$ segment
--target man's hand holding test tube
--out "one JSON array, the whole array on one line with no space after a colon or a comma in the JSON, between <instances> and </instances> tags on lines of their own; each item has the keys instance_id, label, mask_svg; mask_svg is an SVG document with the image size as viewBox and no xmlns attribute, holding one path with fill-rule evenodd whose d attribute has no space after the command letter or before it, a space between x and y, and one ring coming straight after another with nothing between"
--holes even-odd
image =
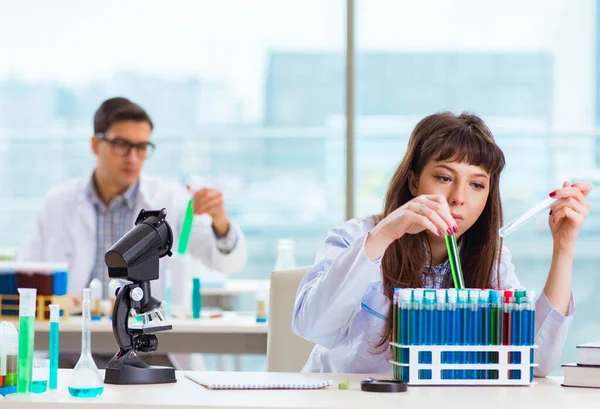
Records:
<instances>
[{"instance_id":1,"label":"man's hand holding test tube","mask_svg":"<svg viewBox=\"0 0 600 409\"><path fill-rule=\"evenodd\" d=\"M230 226L230 221L226 214L222 193L218 189L207 187L203 187L194 193L188 203L184 220L179 239L178 254L186 254L189 238L191 233L194 215L209 214L212 218L212 226L215 233L218 237L223 237L228 233Z\"/></svg>"}]
</instances>

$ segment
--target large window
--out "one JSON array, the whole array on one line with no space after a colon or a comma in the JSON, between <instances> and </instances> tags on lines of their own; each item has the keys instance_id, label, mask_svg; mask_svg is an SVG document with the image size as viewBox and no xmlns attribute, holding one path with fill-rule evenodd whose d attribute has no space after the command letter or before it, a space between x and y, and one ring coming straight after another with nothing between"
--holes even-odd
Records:
<instances>
[{"instance_id":1,"label":"large window","mask_svg":"<svg viewBox=\"0 0 600 409\"><path fill-rule=\"evenodd\" d=\"M118 95L130 98L148 110L156 125L154 136L158 151L146 164L145 173L214 186L223 190L229 215L243 227L249 241L250 263L241 277L266 277L274 265L277 238L294 238L297 264L310 264L329 227L344 221L344 127L330 118L344 116L344 1L301 1L183 1L173 5L160 1L110 1L93 4L62 0L57 2L36 1L23 3L3 2L0 14L0 48L3 52L0 68L0 163L3 191L0 200L0 246L15 247L21 242L48 188L73 177L88 177L95 163L89 147L93 113L104 99ZM335 70L313 81L312 70L323 65Z\"/></svg>"}]
</instances>

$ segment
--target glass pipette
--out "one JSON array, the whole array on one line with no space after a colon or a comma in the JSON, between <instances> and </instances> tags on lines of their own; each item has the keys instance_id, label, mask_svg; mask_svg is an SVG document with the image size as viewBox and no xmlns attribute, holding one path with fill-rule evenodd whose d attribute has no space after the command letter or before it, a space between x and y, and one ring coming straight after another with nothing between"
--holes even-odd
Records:
<instances>
[{"instance_id":1,"label":"glass pipette","mask_svg":"<svg viewBox=\"0 0 600 409\"><path fill-rule=\"evenodd\" d=\"M506 237L515 231L527 222L532 218L538 214L550 208L558 199L548 198L534 206L519 217L503 227L499 229L499 233L500 237Z\"/></svg>"}]
</instances>

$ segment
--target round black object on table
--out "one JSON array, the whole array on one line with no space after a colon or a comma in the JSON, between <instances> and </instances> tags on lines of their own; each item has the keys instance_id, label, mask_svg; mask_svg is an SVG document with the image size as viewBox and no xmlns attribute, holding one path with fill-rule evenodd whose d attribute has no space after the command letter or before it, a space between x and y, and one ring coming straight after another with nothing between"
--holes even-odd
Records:
<instances>
[{"instance_id":1,"label":"round black object on table","mask_svg":"<svg viewBox=\"0 0 600 409\"><path fill-rule=\"evenodd\" d=\"M384 379L380 380L372 378L367 378L361 382L361 391L378 392L407 392L407 385L402 381L390 379Z\"/></svg>"}]
</instances>

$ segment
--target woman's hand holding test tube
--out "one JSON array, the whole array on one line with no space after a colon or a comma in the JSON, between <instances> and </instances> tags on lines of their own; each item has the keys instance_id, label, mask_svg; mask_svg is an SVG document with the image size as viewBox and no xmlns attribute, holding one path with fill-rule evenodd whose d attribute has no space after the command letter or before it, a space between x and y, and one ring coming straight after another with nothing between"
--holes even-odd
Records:
<instances>
[{"instance_id":1,"label":"woman's hand holding test tube","mask_svg":"<svg viewBox=\"0 0 600 409\"><path fill-rule=\"evenodd\" d=\"M440 237L458 232L458 227L452 215L446 198L441 195L420 195L411 200L389 214L373 228L366 241L365 248L367 256L372 260L381 257L390 244L406 234L417 234L423 231L427 230L434 235Z\"/></svg>"},{"instance_id":2,"label":"woman's hand holding test tube","mask_svg":"<svg viewBox=\"0 0 600 409\"><path fill-rule=\"evenodd\" d=\"M592 189L593 185L588 182L579 182L572 184L565 182L562 187L550 193L550 197L558 200L551 207L549 223L553 238L555 250L563 250L574 251L574 245L583 224L589 213L590 207L586 197Z\"/></svg>"},{"instance_id":3,"label":"woman's hand holding test tube","mask_svg":"<svg viewBox=\"0 0 600 409\"><path fill-rule=\"evenodd\" d=\"M550 193L548 198L534 206L518 218L503 227L499 231L500 237L506 237L522 226L538 214L550 209L549 218L550 228L555 241L555 247L564 248L573 245L581 227L585 219L589 213L589 205L586 198L592 188L592 184L588 182L579 182L572 184L564 182L563 187L556 190Z\"/></svg>"}]
</instances>

